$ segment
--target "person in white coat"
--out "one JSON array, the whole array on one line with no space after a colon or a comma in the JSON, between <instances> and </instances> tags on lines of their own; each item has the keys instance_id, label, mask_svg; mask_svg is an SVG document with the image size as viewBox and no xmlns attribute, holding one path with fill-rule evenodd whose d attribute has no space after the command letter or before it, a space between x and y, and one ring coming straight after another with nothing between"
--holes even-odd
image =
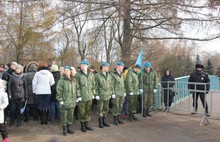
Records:
<instances>
[{"instance_id":1,"label":"person in white coat","mask_svg":"<svg viewBox=\"0 0 220 142\"><path fill-rule=\"evenodd\" d=\"M37 97L38 109L38 113L40 118L41 124L47 124L47 121L49 113L50 102L51 90L51 86L54 85L55 81L53 76L51 72L50 73L48 65L46 62L42 62L39 64L38 71L35 75L32 82L33 92Z\"/></svg>"},{"instance_id":2,"label":"person in white coat","mask_svg":"<svg viewBox=\"0 0 220 142\"><path fill-rule=\"evenodd\" d=\"M8 142L8 134L6 129L6 125L4 121L4 110L8 105L9 104L8 100L8 96L6 92L5 93L6 86L5 88L6 84L6 81L5 81L1 79L0 80L0 131L2 136L3 142Z\"/></svg>"}]
</instances>

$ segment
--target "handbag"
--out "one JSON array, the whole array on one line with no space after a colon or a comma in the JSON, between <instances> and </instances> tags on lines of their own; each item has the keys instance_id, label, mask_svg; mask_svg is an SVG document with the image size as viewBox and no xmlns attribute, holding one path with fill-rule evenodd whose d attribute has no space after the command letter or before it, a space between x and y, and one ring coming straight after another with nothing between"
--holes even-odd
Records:
<instances>
[{"instance_id":1,"label":"handbag","mask_svg":"<svg viewBox=\"0 0 220 142\"><path fill-rule=\"evenodd\" d=\"M173 89L174 88L170 89L169 93L170 92L169 94L172 98L173 97L177 94L175 90Z\"/></svg>"}]
</instances>

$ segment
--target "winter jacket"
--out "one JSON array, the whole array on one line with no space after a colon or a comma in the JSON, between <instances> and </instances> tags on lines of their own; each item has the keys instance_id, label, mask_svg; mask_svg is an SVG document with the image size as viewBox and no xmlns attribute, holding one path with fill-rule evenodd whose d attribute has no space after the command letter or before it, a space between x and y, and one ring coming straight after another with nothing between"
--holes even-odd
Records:
<instances>
[{"instance_id":1,"label":"winter jacket","mask_svg":"<svg viewBox=\"0 0 220 142\"><path fill-rule=\"evenodd\" d=\"M88 69L87 74L87 75L81 70L79 70L81 71L76 74L77 84L77 93L78 97L82 97L82 101L88 101L93 99L93 95L95 95L95 78L94 73L90 72Z\"/></svg>"},{"instance_id":2,"label":"winter jacket","mask_svg":"<svg viewBox=\"0 0 220 142\"><path fill-rule=\"evenodd\" d=\"M157 75L155 71L151 68L149 73L145 70L146 69L142 70L143 86L143 91L147 93L152 93L155 88L156 90L157 86ZM142 80L141 78L140 81L140 85L142 81Z\"/></svg>"},{"instance_id":3,"label":"winter jacket","mask_svg":"<svg viewBox=\"0 0 220 142\"><path fill-rule=\"evenodd\" d=\"M168 77L165 73L162 77L161 82L162 87L166 89L171 88L173 88L174 84L175 85L174 81L175 81L173 76L170 74ZM169 83L169 87L168 85Z\"/></svg>"},{"instance_id":4,"label":"winter jacket","mask_svg":"<svg viewBox=\"0 0 220 142\"><path fill-rule=\"evenodd\" d=\"M36 72L37 72L37 67L38 65L34 62L32 62L28 64L26 68L26 71L25 80L27 84L26 89L27 87L27 96L28 100L27 103L30 104L35 104L36 102L36 97L34 93L33 94L32 82Z\"/></svg>"},{"instance_id":5,"label":"winter jacket","mask_svg":"<svg viewBox=\"0 0 220 142\"><path fill-rule=\"evenodd\" d=\"M20 74L12 73L12 76L11 74L9 79L8 86L8 93L10 94L8 94L11 99L14 100L18 100L25 101L23 100L27 99L26 93L25 89L26 91L26 83L24 78L24 74L22 73Z\"/></svg>"},{"instance_id":6,"label":"winter jacket","mask_svg":"<svg viewBox=\"0 0 220 142\"><path fill-rule=\"evenodd\" d=\"M54 78L51 72L47 69L44 68L42 69L37 72L36 73L34 77L32 82L33 92L34 93L37 95L51 95L51 86L55 84Z\"/></svg>"},{"instance_id":7,"label":"winter jacket","mask_svg":"<svg viewBox=\"0 0 220 142\"><path fill-rule=\"evenodd\" d=\"M56 102L57 101L56 98L57 90L56 92L56 87L61 75L60 76L60 71L55 71L57 72L52 72L55 82L55 84L51 86L51 94L50 101L52 102Z\"/></svg>"},{"instance_id":8,"label":"winter jacket","mask_svg":"<svg viewBox=\"0 0 220 142\"><path fill-rule=\"evenodd\" d=\"M112 94L115 94L117 96L123 96L125 92L125 90L124 79L123 74L119 74L115 69L112 73L111 71L112 78L113 90Z\"/></svg>"},{"instance_id":9,"label":"winter jacket","mask_svg":"<svg viewBox=\"0 0 220 142\"><path fill-rule=\"evenodd\" d=\"M171 71L169 76L166 75L166 73L162 76L161 83L162 86L164 91L164 95L167 95L169 92L170 96L174 96L175 94L173 93L175 93L173 88L175 84L175 82L173 81L175 81L173 76L171 75Z\"/></svg>"},{"instance_id":10,"label":"winter jacket","mask_svg":"<svg viewBox=\"0 0 220 142\"><path fill-rule=\"evenodd\" d=\"M135 72L132 68L129 68L127 74L125 82L126 89L126 93L128 94L132 92L133 92L134 96L135 95L139 94L139 82L138 77Z\"/></svg>"},{"instance_id":11,"label":"winter jacket","mask_svg":"<svg viewBox=\"0 0 220 142\"><path fill-rule=\"evenodd\" d=\"M203 71L196 71L194 72L190 75L190 76L188 80L189 84L188 85L188 89L190 89L195 90L193 89L200 90L204 90L208 91L206 92L207 94L210 89L210 80L208 76L208 74ZM201 83L201 84L197 84L198 85L192 84L190 84L190 82L193 83L191 82L197 83ZM205 83L207 84L202 84L203 83Z\"/></svg>"},{"instance_id":12,"label":"winter jacket","mask_svg":"<svg viewBox=\"0 0 220 142\"><path fill-rule=\"evenodd\" d=\"M100 97L100 100L106 101L107 99L108 101L111 96L112 94L112 88L113 90L112 83L112 78L110 74L108 73L107 72L105 76L104 74L100 72L96 74L95 77L96 91L96 95Z\"/></svg>"},{"instance_id":13,"label":"winter jacket","mask_svg":"<svg viewBox=\"0 0 220 142\"><path fill-rule=\"evenodd\" d=\"M0 124L4 123L4 110L8 105L8 96L6 92L0 92Z\"/></svg>"},{"instance_id":14,"label":"winter jacket","mask_svg":"<svg viewBox=\"0 0 220 142\"><path fill-rule=\"evenodd\" d=\"M71 79L66 78L65 76L61 76L61 77L58 82L56 88L56 93L57 91L56 98L59 101L57 102L62 102L63 100L64 104L60 104L60 107L63 108L74 108L75 106L76 99L77 95L76 86L76 81L72 80L72 76Z\"/></svg>"}]
</instances>

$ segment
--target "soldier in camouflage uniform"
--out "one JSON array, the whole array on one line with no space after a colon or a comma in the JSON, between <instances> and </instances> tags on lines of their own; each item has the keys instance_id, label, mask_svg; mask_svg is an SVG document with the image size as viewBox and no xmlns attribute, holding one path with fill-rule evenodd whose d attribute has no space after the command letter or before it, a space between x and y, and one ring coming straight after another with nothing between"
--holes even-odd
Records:
<instances>
[{"instance_id":1,"label":"soldier in camouflage uniform","mask_svg":"<svg viewBox=\"0 0 220 142\"><path fill-rule=\"evenodd\" d=\"M79 102L78 107L79 111L78 109L79 114L78 118L81 124L81 130L82 132L86 132L88 130L93 131L93 128L88 124L90 121L91 117L91 113L92 99L94 98L95 90L95 77L93 73L88 70L88 68L89 62L84 60L84 61L81 62L81 70L76 74L77 82L77 95L82 98L82 101Z\"/></svg>"},{"instance_id":2,"label":"soldier in camouflage uniform","mask_svg":"<svg viewBox=\"0 0 220 142\"><path fill-rule=\"evenodd\" d=\"M107 72L109 72L109 68L110 64L107 62L103 62L101 72L97 73L95 77L96 83L96 100L98 100L97 105L97 113L99 121L99 126L100 128L104 128L104 126L109 127L110 127L110 125L106 123L106 117L109 110L109 100L111 96L112 92L112 80L111 75Z\"/></svg>"},{"instance_id":3,"label":"soldier in camouflage uniform","mask_svg":"<svg viewBox=\"0 0 220 142\"><path fill-rule=\"evenodd\" d=\"M113 101L113 111L112 111L114 118L114 124L116 125L120 124L124 124L123 120L121 120L119 116L120 116L122 109L123 104L125 96L126 96L124 82L123 73L124 63L120 62L117 62L116 65L116 69L111 73L112 77L113 91L112 97Z\"/></svg>"},{"instance_id":4,"label":"soldier in camouflage uniform","mask_svg":"<svg viewBox=\"0 0 220 142\"><path fill-rule=\"evenodd\" d=\"M77 93L76 90L76 81L75 77L70 75L71 73L71 67L69 66L65 66L64 69L64 75L62 76L61 77L57 84L56 89L57 91L56 98L60 104L61 119L61 123L63 127L63 133L64 137L67 133L73 134L74 133L71 127L73 120L73 114L76 102Z\"/></svg>"},{"instance_id":5,"label":"soldier in camouflage uniform","mask_svg":"<svg viewBox=\"0 0 220 142\"><path fill-rule=\"evenodd\" d=\"M125 82L126 89L126 93L128 98L129 108L129 120L131 121L138 120L137 116L135 115L137 110L137 97L139 93L139 82L138 77L136 73L138 72L140 67L139 66L135 66L133 69L131 68L128 69L128 71Z\"/></svg>"},{"instance_id":6,"label":"soldier in camouflage uniform","mask_svg":"<svg viewBox=\"0 0 220 142\"><path fill-rule=\"evenodd\" d=\"M153 96L155 92L156 94L157 90L157 77L156 73L151 66L151 64L148 60L146 63L145 61L144 67L145 67L143 71L142 70L143 85L143 108L144 106L143 111L143 117L147 117L147 116L151 117L150 113L149 115L149 110L150 108L153 104ZM142 80L140 80L140 82L141 84Z\"/></svg>"}]
</instances>

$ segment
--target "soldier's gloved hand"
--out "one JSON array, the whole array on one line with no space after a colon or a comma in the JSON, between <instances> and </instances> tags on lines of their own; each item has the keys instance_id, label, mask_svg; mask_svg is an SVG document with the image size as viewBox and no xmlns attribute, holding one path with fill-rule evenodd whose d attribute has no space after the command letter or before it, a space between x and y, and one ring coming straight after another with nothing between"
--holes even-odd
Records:
<instances>
[{"instance_id":1,"label":"soldier's gloved hand","mask_svg":"<svg viewBox=\"0 0 220 142\"><path fill-rule=\"evenodd\" d=\"M139 94L143 94L143 89L139 89Z\"/></svg>"},{"instance_id":2,"label":"soldier's gloved hand","mask_svg":"<svg viewBox=\"0 0 220 142\"><path fill-rule=\"evenodd\" d=\"M115 94L112 94L112 97L113 99L116 98Z\"/></svg>"},{"instance_id":3,"label":"soldier's gloved hand","mask_svg":"<svg viewBox=\"0 0 220 142\"><path fill-rule=\"evenodd\" d=\"M83 100L82 99L81 97L77 98L76 101L77 103Z\"/></svg>"},{"instance_id":4,"label":"soldier's gloved hand","mask_svg":"<svg viewBox=\"0 0 220 142\"><path fill-rule=\"evenodd\" d=\"M94 97L97 99L95 100L100 100L100 97L98 96Z\"/></svg>"},{"instance_id":5,"label":"soldier's gloved hand","mask_svg":"<svg viewBox=\"0 0 220 142\"><path fill-rule=\"evenodd\" d=\"M61 100L60 105L63 105L65 103L62 101Z\"/></svg>"},{"instance_id":6,"label":"soldier's gloved hand","mask_svg":"<svg viewBox=\"0 0 220 142\"><path fill-rule=\"evenodd\" d=\"M132 95L130 96L134 95L133 92L130 92L129 95Z\"/></svg>"},{"instance_id":7,"label":"soldier's gloved hand","mask_svg":"<svg viewBox=\"0 0 220 142\"><path fill-rule=\"evenodd\" d=\"M153 92L156 93L157 91L157 89L154 89Z\"/></svg>"},{"instance_id":8,"label":"soldier's gloved hand","mask_svg":"<svg viewBox=\"0 0 220 142\"><path fill-rule=\"evenodd\" d=\"M95 96L93 94L93 99L95 99Z\"/></svg>"},{"instance_id":9,"label":"soldier's gloved hand","mask_svg":"<svg viewBox=\"0 0 220 142\"><path fill-rule=\"evenodd\" d=\"M124 93L123 97L126 97L126 93Z\"/></svg>"}]
</instances>

